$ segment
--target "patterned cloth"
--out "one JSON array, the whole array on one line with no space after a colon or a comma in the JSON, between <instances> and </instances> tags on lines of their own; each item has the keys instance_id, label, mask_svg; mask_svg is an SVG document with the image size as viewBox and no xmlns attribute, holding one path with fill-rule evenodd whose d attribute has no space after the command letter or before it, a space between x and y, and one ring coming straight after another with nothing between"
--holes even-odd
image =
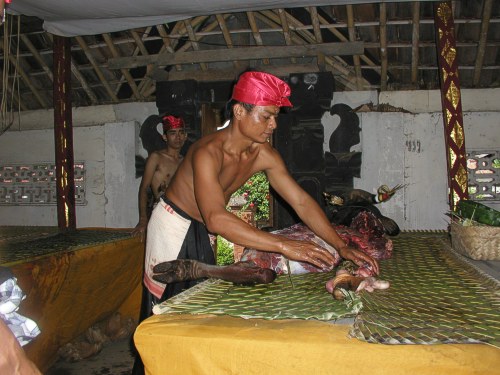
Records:
<instances>
[{"instance_id":1,"label":"patterned cloth","mask_svg":"<svg viewBox=\"0 0 500 375\"><path fill-rule=\"evenodd\" d=\"M18 341L21 346L23 346L27 344L40 334L40 329L34 321L21 315L16 312L18 310L20 303L26 298L21 289L17 284L17 278L11 277L4 281L0 286L0 317L10 329Z\"/></svg>"}]
</instances>

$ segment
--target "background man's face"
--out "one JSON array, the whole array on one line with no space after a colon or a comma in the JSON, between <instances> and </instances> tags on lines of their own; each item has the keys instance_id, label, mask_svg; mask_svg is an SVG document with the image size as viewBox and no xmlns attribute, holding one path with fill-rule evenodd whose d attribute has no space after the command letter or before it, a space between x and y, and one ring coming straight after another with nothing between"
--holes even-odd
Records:
<instances>
[{"instance_id":1,"label":"background man's face","mask_svg":"<svg viewBox=\"0 0 500 375\"><path fill-rule=\"evenodd\" d=\"M163 137L164 139L167 143L169 147L180 148L181 148L186 140L187 136L187 133L185 129L181 128L177 129L173 129L169 130L165 133Z\"/></svg>"}]
</instances>

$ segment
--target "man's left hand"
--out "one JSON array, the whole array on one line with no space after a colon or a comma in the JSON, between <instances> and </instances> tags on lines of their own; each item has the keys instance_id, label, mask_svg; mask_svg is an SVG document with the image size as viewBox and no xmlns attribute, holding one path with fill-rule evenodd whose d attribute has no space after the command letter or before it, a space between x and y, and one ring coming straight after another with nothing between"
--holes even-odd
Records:
<instances>
[{"instance_id":1,"label":"man's left hand","mask_svg":"<svg viewBox=\"0 0 500 375\"><path fill-rule=\"evenodd\" d=\"M379 266L377 261L370 256L361 251L351 247L346 246L338 250L339 255L344 259L353 261L357 266L363 266L368 263L377 276L379 273Z\"/></svg>"}]
</instances>

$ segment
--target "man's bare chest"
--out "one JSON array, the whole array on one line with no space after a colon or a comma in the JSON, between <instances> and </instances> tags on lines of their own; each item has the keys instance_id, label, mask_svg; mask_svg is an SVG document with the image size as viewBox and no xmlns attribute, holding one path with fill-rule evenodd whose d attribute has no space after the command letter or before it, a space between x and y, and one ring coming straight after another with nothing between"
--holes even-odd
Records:
<instances>
[{"instance_id":1,"label":"man's bare chest","mask_svg":"<svg viewBox=\"0 0 500 375\"><path fill-rule=\"evenodd\" d=\"M251 160L241 160L238 162L230 163L226 163L221 170L219 176L219 181L226 195L230 195L242 186L252 175L258 171L257 163L255 159Z\"/></svg>"}]
</instances>

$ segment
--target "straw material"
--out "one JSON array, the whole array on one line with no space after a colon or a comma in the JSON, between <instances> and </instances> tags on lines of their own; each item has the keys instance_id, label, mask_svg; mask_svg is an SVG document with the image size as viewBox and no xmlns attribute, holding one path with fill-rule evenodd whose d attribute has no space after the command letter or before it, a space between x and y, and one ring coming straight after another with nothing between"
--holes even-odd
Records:
<instances>
[{"instance_id":1,"label":"straw material","mask_svg":"<svg viewBox=\"0 0 500 375\"><path fill-rule=\"evenodd\" d=\"M328 280L334 277L334 273L311 273L302 275L280 275L272 284L263 284L252 286L240 286L220 280L209 279L182 293L154 307L153 312L157 314L185 313L198 314L210 314L227 315L245 318L280 319L298 318L303 319L332 320L349 317L354 317L361 307L359 297L351 293L345 301L337 301L325 290L325 285Z\"/></svg>"},{"instance_id":2,"label":"straw material","mask_svg":"<svg viewBox=\"0 0 500 375\"><path fill-rule=\"evenodd\" d=\"M53 229L49 228L43 231L36 231L30 232L30 227L16 227L10 228L0 227L0 264L7 266L17 262L25 262L40 257L62 252L70 251L124 239L132 237L129 231L107 229L97 230L78 230L62 233L58 233Z\"/></svg>"},{"instance_id":3,"label":"straw material","mask_svg":"<svg viewBox=\"0 0 500 375\"><path fill-rule=\"evenodd\" d=\"M500 227L489 226L487 225L476 225L464 226L455 221L451 221L451 233L452 245L455 250L461 254L476 260L500 260Z\"/></svg>"},{"instance_id":4,"label":"straw material","mask_svg":"<svg viewBox=\"0 0 500 375\"><path fill-rule=\"evenodd\" d=\"M10 243L26 241L27 240L45 237L59 233L59 228L54 226L50 227L21 226L0 226L0 244L9 242Z\"/></svg>"},{"instance_id":5,"label":"straw material","mask_svg":"<svg viewBox=\"0 0 500 375\"><path fill-rule=\"evenodd\" d=\"M381 263L382 278L391 281L391 287L387 290L362 295L363 309L356 319L350 334L361 340L375 343L394 344L479 343L489 343L496 346L500 345L500 285L498 281L470 266L465 259L453 252L445 234L421 233L403 233L394 239L394 257Z\"/></svg>"},{"instance_id":6,"label":"straw material","mask_svg":"<svg viewBox=\"0 0 500 375\"><path fill-rule=\"evenodd\" d=\"M246 318L281 319L291 318L329 320L357 316L349 335L364 341L375 343L394 344L479 343L500 344L500 285L497 281L474 268L451 249L447 231L433 232L405 232L394 238L394 253L392 258L381 262L381 278L392 283L389 289L362 293L358 296L351 294L347 300L351 303L348 307L341 301L336 301L325 290L325 283L333 277L333 273L321 273L291 276L291 282L286 275L279 276L274 283L250 287L238 286L218 280L208 280L154 307L155 314L175 314L179 313L231 315Z\"/></svg>"}]
</instances>

